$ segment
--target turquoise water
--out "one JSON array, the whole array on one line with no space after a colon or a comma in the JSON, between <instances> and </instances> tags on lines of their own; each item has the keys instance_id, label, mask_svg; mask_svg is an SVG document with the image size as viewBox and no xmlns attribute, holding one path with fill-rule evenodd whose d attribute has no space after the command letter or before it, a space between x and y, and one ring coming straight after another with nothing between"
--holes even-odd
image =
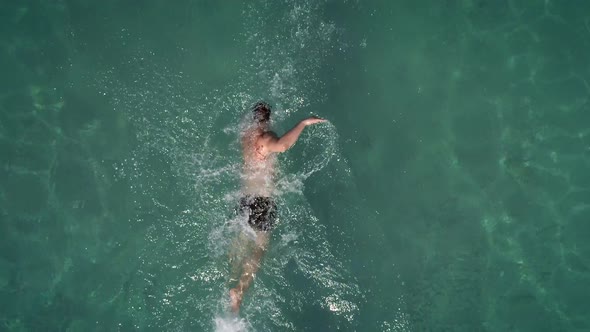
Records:
<instances>
[{"instance_id":1,"label":"turquoise water","mask_svg":"<svg viewBox=\"0 0 590 332\"><path fill-rule=\"evenodd\" d=\"M583 1L308 1L178 1L167 3L159 1L36 1L2 1L0 14L0 331L29 331L586 331L590 329L590 247L587 242L590 235L590 3ZM278 208L281 217L259 272L237 318L227 310L231 271L227 256L237 232L232 213L239 196L241 157L238 137L247 109L261 98L274 105L274 129L281 134L310 113L330 119L330 123L307 128L296 146L280 157Z\"/></svg>"}]
</instances>

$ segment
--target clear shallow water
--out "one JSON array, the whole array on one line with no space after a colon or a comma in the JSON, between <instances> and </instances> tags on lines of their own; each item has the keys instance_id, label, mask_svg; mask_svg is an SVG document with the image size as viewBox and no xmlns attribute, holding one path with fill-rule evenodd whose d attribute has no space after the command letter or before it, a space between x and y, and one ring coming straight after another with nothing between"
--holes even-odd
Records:
<instances>
[{"instance_id":1,"label":"clear shallow water","mask_svg":"<svg viewBox=\"0 0 590 332\"><path fill-rule=\"evenodd\" d=\"M588 329L589 233L590 178L587 171L590 144L589 73L590 20L587 3L462 1L397 3L341 1L258 1L221 5L212 1L180 2L173 6L152 2L133 6L109 2L98 5L88 2L2 3L0 106L0 211L0 328L8 330L207 330L510 331L584 331ZM230 222L239 190L240 155L237 137L246 108L261 98L275 106L275 129L282 133L311 111L331 121L304 133L299 144L280 158L280 223L253 287L246 297L239 320L226 313L230 270L227 253L236 231Z\"/></svg>"}]
</instances>

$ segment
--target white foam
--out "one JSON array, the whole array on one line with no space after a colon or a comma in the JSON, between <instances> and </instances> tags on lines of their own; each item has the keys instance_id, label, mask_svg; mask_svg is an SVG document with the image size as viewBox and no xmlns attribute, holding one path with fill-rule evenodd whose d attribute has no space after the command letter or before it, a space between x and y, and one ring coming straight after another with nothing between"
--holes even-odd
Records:
<instances>
[{"instance_id":1,"label":"white foam","mask_svg":"<svg viewBox=\"0 0 590 332\"><path fill-rule=\"evenodd\" d=\"M215 331L218 332L246 332L248 329L248 325L246 320L242 318L226 316L226 317L214 317Z\"/></svg>"},{"instance_id":2,"label":"white foam","mask_svg":"<svg viewBox=\"0 0 590 332\"><path fill-rule=\"evenodd\" d=\"M310 134L306 136L304 140L305 147L303 152L306 159L303 169L298 173L305 179L312 175L314 173L326 167L335 155L338 155L338 135L335 126L329 122L324 123L306 128Z\"/></svg>"}]
</instances>

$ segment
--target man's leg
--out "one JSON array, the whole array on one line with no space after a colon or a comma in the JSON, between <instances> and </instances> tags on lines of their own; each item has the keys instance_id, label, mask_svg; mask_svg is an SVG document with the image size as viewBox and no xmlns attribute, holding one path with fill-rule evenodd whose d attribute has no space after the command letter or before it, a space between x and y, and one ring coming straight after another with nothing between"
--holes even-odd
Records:
<instances>
[{"instance_id":1,"label":"man's leg","mask_svg":"<svg viewBox=\"0 0 590 332\"><path fill-rule=\"evenodd\" d=\"M239 232L232 241L228 255L231 270L230 275L230 283L234 283L240 278L242 270L242 266L245 259L250 257L249 253L251 252L255 244L255 238L248 234L245 234L245 232Z\"/></svg>"},{"instance_id":2,"label":"man's leg","mask_svg":"<svg viewBox=\"0 0 590 332\"><path fill-rule=\"evenodd\" d=\"M237 312L239 311L239 307L241 303L243 295L250 286L259 267L263 255L267 248L269 238L269 234L265 232L257 232L256 242L250 257L246 258L244 261L242 273L235 288L230 289L230 302L232 311Z\"/></svg>"}]
</instances>

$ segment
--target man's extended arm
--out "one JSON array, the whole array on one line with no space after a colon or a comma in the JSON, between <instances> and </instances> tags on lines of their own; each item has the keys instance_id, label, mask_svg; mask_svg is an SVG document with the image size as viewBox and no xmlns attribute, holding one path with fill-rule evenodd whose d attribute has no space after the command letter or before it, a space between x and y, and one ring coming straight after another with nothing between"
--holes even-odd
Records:
<instances>
[{"instance_id":1,"label":"man's extended arm","mask_svg":"<svg viewBox=\"0 0 590 332\"><path fill-rule=\"evenodd\" d=\"M271 152L284 152L293 146L299 137L304 128L309 125L326 121L326 120L315 117L311 117L301 121L294 127L281 137L278 138L270 133L265 143L267 149Z\"/></svg>"}]
</instances>

